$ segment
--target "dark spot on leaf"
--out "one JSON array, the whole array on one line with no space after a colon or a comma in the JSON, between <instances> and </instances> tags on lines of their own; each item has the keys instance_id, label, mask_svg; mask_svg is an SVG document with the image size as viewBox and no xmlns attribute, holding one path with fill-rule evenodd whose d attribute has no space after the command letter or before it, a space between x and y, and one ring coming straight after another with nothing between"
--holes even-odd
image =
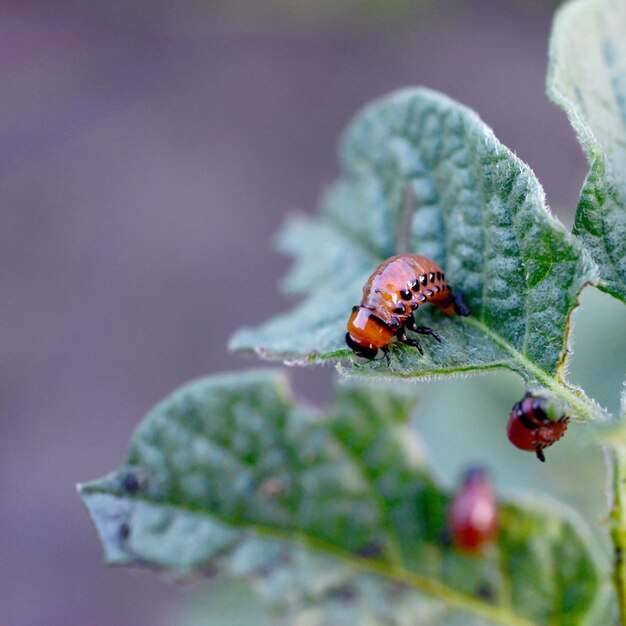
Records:
<instances>
[{"instance_id":1,"label":"dark spot on leaf","mask_svg":"<svg viewBox=\"0 0 626 626\"><path fill-rule=\"evenodd\" d=\"M353 586L348 584L344 584L331 591L330 595L345 603L350 603L354 601L358 595L357 589Z\"/></svg>"},{"instance_id":2,"label":"dark spot on leaf","mask_svg":"<svg viewBox=\"0 0 626 626\"><path fill-rule=\"evenodd\" d=\"M124 522L120 525L119 530L119 534L120 538L124 541L127 540L130 535L130 529L131 531L129 524L125 522Z\"/></svg>"},{"instance_id":3,"label":"dark spot on leaf","mask_svg":"<svg viewBox=\"0 0 626 626\"><path fill-rule=\"evenodd\" d=\"M206 566L202 568L201 573L203 577L209 580L215 578L219 573L219 568L215 565L211 564L207 564Z\"/></svg>"},{"instance_id":4,"label":"dark spot on leaf","mask_svg":"<svg viewBox=\"0 0 626 626\"><path fill-rule=\"evenodd\" d=\"M380 544L373 542L366 544L357 551L357 553L360 557L368 559L373 559L382 556L382 547Z\"/></svg>"},{"instance_id":5,"label":"dark spot on leaf","mask_svg":"<svg viewBox=\"0 0 626 626\"><path fill-rule=\"evenodd\" d=\"M452 546L452 537L450 529L446 527L441 530L441 531L438 537L438 543L444 547L449 548Z\"/></svg>"},{"instance_id":6,"label":"dark spot on leaf","mask_svg":"<svg viewBox=\"0 0 626 626\"><path fill-rule=\"evenodd\" d=\"M146 476L133 471L129 471L124 477L122 481L122 485L125 491L131 494L136 493L144 489L147 483L147 480Z\"/></svg>"},{"instance_id":7,"label":"dark spot on leaf","mask_svg":"<svg viewBox=\"0 0 626 626\"><path fill-rule=\"evenodd\" d=\"M392 600L400 600L403 595L409 590L408 586L400 582L395 581L392 585L390 591L390 596Z\"/></svg>"},{"instance_id":8,"label":"dark spot on leaf","mask_svg":"<svg viewBox=\"0 0 626 626\"><path fill-rule=\"evenodd\" d=\"M489 602L493 602L495 599L495 594L493 588L487 583L483 583L477 588L476 593L476 597Z\"/></svg>"}]
</instances>

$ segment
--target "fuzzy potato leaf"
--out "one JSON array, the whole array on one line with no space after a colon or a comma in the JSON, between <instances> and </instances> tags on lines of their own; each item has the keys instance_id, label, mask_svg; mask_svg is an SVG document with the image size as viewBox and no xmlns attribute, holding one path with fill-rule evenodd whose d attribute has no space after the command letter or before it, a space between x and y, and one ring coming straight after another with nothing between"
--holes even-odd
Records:
<instances>
[{"instance_id":1,"label":"fuzzy potato leaf","mask_svg":"<svg viewBox=\"0 0 626 626\"><path fill-rule=\"evenodd\" d=\"M566 624L589 624L600 584L596 561L578 521L550 504L502 504L500 538L479 557L465 557L450 545L446 519L450 496L440 488L426 467L422 445L406 421L415 403L412 396L380 386L340 388L336 399L326 415L294 403L282 374L265 370L210 377L184 386L151 411L134 435L126 464L107 477L79 487L110 564L156 567L184 576L222 572L251 579L264 600L301 624L337 626L365 625L522 624L546 623L556 615Z\"/></svg>"},{"instance_id":2,"label":"fuzzy potato leaf","mask_svg":"<svg viewBox=\"0 0 626 626\"><path fill-rule=\"evenodd\" d=\"M423 357L414 349L394 344L390 369L383 360L356 367L352 372L416 377L504 367L518 371L527 379L545 382L546 376L561 376L564 363L569 316L585 283L595 281L595 269L580 244L545 208L542 189L532 171L499 142L474 112L440 94L424 89L404 89L366 106L349 126L341 146L342 176L324 199L319 217L291 219L279 237L279 248L295 256L295 266L286 281L286 289L301 299L293 310L257 328L241 329L230 342L233 350L254 351L262 356L306 363L353 355L343 342L351 306L360 302L364 283L378 264L395 253L416 252L437 260L454 290L464 291L472 314L469 318L447 317L429 306L417 312L418 324L434 327L444 339L441 346L428 337L421 342L426 353Z\"/></svg>"},{"instance_id":3,"label":"fuzzy potato leaf","mask_svg":"<svg viewBox=\"0 0 626 626\"><path fill-rule=\"evenodd\" d=\"M579 235L600 268L601 281L598 287L626 303L626 4L621 0L576 0L563 6L556 16L550 46L550 63L548 75L548 93L555 103L565 110L591 165L590 169L582 189L576 215L574 233Z\"/></svg>"}]
</instances>

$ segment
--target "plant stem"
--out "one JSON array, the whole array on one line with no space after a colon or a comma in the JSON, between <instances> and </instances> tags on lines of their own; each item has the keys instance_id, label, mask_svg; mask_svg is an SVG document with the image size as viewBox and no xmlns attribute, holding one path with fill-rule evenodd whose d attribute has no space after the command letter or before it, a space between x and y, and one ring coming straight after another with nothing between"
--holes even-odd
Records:
<instances>
[{"instance_id":1,"label":"plant stem","mask_svg":"<svg viewBox=\"0 0 626 626\"><path fill-rule=\"evenodd\" d=\"M608 456L611 464L612 480L612 504L609 519L610 535L613 545L614 554L613 571L613 581L615 587L621 625L626 626L626 508L626 447L614 445L608 449Z\"/></svg>"}]
</instances>

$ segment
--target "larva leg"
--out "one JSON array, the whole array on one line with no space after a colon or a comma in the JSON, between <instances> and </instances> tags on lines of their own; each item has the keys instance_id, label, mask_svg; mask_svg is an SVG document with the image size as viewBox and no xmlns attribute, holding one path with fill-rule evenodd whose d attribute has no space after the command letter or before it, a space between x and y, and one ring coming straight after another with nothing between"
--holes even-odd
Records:
<instances>
[{"instance_id":1,"label":"larva leg","mask_svg":"<svg viewBox=\"0 0 626 626\"><path fill-rule=\"evenodd\" d=\"M405 327L409 329L410 330L415 331L417 327L416 321L414 317L414 316L413 312L412 314L408 316L405 322Z\"/></svg>"},{"instance_id":2,"label":"larva leg","mask_svg":"<svg viewBox=\"0 0 626 626\"><path fill-rule=\"evenodd\" d=\"M437 333L432 329L428 327L417 326L411 330L415 332L420 334L429 335L436 339L440 344L441 342L441 338L438 333Z\"/></svg>"},{"instance_id":3,"label":"larva leg","mask_svg":"<svg viewBox=\"0 0 626 626\"><path fill-rule=\"evenodd\" d=\"M396 334L397 339L402 343L409 346L417 348L417 349L423 357L424 353L423 350L419 343L415 340L408 338L405 333L403 329Z\"/></svg>"},{"instance_id":4,"label":"larva leg","mask_svg":"<svg viewBox=\"0 0 626 626\"><path fill-rule=\"evenodd\" d=\"M424 355L424 352L422 348L419 343L415 340L409 338L405 338L402 342L404 344L409 346L414 347L419 351L422 356Z\"/></svg>"},{"instance_id":5,"label":"larva leg","mask_svg":"<svg viewBox=\"0 0 626 626\"><path fill-rule=\"evenodd\" d=\"M405 327L412 331L420 334L429 335L433 337L441 344L441 337L435 331L428 327L417 326L413 313L407 319L405 323Z\"/></svg>"}]
</instances>

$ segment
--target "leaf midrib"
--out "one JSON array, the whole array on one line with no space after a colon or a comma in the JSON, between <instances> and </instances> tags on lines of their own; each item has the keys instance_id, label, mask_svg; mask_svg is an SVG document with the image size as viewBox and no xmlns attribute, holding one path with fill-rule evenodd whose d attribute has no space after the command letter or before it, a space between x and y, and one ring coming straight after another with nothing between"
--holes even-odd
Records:
<instances>
[{"instance_id":1,"label":"leaf midrib","mask_svg":"<svg viewBox=\"0 0 626 626\"><path fill-rule=\"evenodd\" d=\"M95 494L106 495L115 499L171 508L178 512L189 514L199 514L223 524L256 534L261 537L312 549L337 559L348 565L356 572L380 576L406 585L456 608L506 626L538 626L538 622L521 617L508 608L484 603L450 588L440 582L412 572L404 567L399 567L379 561L355 558L355 555L337 546L301 532L294 532L256 523L227 521L201 506L167 500L153 500L147 497L138 496L130 497L118 495L100 487L87 485L79 485L79 491L83 497Z\"/></svg>"},{"instance_id":2,"label":"leaf midrib","mask_svg":"<svg viewBox=\"0 0 626 626\"><path fill-rule=\"evenodd\" d=\"M584 417L591 421L596 421L599 415L606 417L587 395L580 389L577 395L572 388L548 373L533 362L498 334L493 331L481 321L470 316L464 319L464 323L470 324L480 330L494 341L500 347L511 355L513 363L518 363L527 373L531 373L542 385L564 399ZM509 365L508 368L523 373Z\"/></svg>"}]
</instances>

